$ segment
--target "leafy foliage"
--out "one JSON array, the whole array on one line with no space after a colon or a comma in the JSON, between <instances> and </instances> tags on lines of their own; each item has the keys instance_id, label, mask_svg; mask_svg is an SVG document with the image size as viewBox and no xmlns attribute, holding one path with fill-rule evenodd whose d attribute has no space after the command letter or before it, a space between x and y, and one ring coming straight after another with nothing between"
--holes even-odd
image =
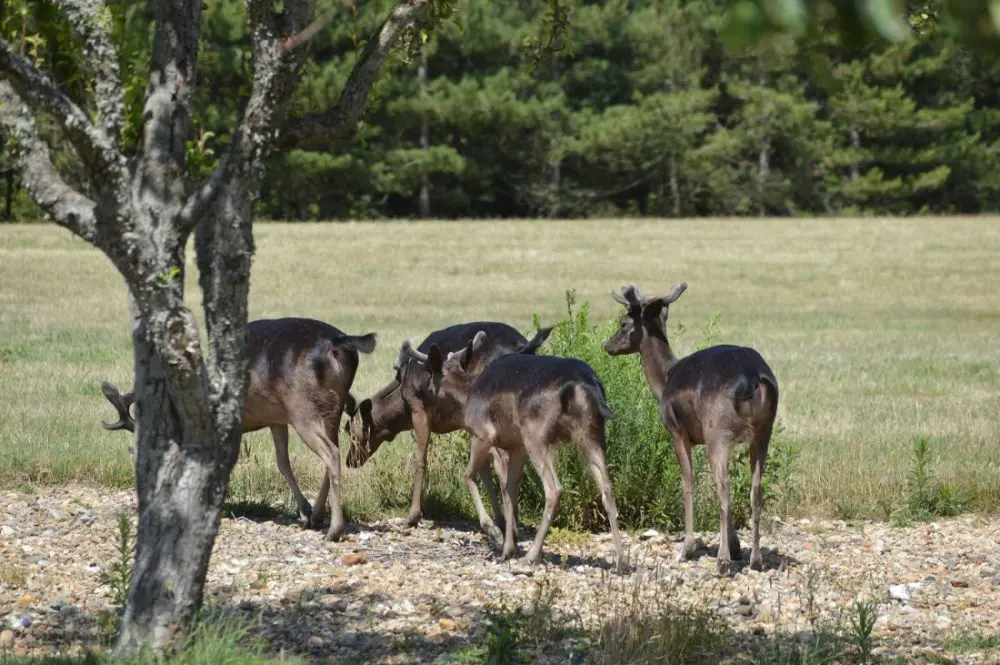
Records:
<instances>
[{"instance_id":1,"label":"leafy foliage","mask_svg":"<svg viewBox=\"0 0 1000 665\"><path fill-rule=\"evenodd\" d=\"M568 320L554 330L543 349L555 355L580 358L593 367L604 385L614 417L606 423L607 443L606 454L621 522L624 527L636 529L654 527L676 530L684 528L680 472L669 433L660 423L658 402L647 385L637 356L611 357L601 347L616 327L614 322L594 326L589 323L589 303L584 302L577 310L574 291L567 291ZM574 529L606 530L607 523L599 493L581 456L574 446L561 446L557 458L557 473L564 490L553 524ZM783 498L790 489L790 480L797 451L783 436L779 423L773 435L763 484L765 506ZM697 529L711 531L718 529L718 504L703 447L696 447L693 456L693 471L697 489L695 509ZM731 464L731 509L734 521L739 527L748 523L751 475L747 449L743 447L733 457ZM544 506L544 492L536 474L526 471L521 496L521 514L526 518L540 514ZM708 322L702 335L704 347L713 344L719 319L717 315ZM670 334L672 346L685 336L682 328L675 328Z\"/></svg>"},{"instance_id":2,"label":"leafy foliage","mask_svg":"<svg viewBox=\"0 0 1000 665\"><path fill-rule=\"evenodd\" d=\"M1000 98L1000 70L959 27L982 14L979 2L962 4L941 0L898 7L887 0L828 4L803 0L722 2L665 0L501 4L470 0L460 7L442 0L407 34L374 91L358 142L274 154L257 211L270 218L301 219L408 217L422 214L424 202L431 217L536 217L970 213L995 210L1000 203ZM250 50L241 1L214 0L206 3L198 69L199 84L188 154L196 182L217 164L249 94ZM310 52L294 102L294 114L311 113L335 104L358 51L390 7L389 0L341 5L325 0L317 8L333 20L304 46ZM0 20L6 38L55 74L60 87L78 102L92 83L77 69L74 42L45 2L5 4ZM150 4L115 3L109 7L125 90L126 122L121 130L127 147L136 144L149 59ZM15 219L38 215L11 182ZM65 148L56 154L61 170L72 173L76 157Z\"/></svg>"}]
</instances>

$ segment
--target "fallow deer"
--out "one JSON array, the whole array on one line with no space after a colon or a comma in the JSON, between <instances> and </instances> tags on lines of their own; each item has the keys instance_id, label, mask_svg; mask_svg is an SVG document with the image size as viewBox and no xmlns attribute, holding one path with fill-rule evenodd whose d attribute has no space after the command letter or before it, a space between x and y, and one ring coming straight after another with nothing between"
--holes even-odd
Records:
<instances>
[{"instance_id":1,"label":"fallow deer","mask_svg":"<svg viewBox=\"0 0 1000 665\"><path fill-rule=\"evenodd\" d=\"M353 414L356 405L350 391L359 363L359 353L371 354L376 346L376 334L351 336L324 322L305 318L283 318L252 321L247 325L250 380L244 410L243 433L269 427L274 442L278 468L294 494L303 526L321 526L324 519L328 492L330 496L331 520L326 539L338 540L345 526L342 510L338 432L343 411ZM320 457L326 469L317 498L315 512L301 491L293 475L288 455L288 428L290 424L310 449ZM103 382L101 390L119 413L119 421L112 424L101 422L106 429L134 431L134 422L128 410L134 398L132 391L123 396L111 383Z\"/></svg>"},{"instance_id":2,"label":"fallow deer","mask_svg":"<svg viewBox=\"0 0 1000 665\"><path fill-rule=\"evenodd\" d=\"M393 440L399 433L413 429L417 450L414 468L414 484L408 520L410 525L416 525L422 517L421 502L423 483L426 472L428 446L431 434L445 434L461 429L464 423L462 406L446 395L439 395L431 384L431 375L423 364L411 362L410 356L401 352L396 362L394 379L371 397L358 402L357 410L346 428L351 433L351 446L347 456L348 468L361 467L378 449L382 443ZM433 332L420 343L417 350L425 354L431 346L437 346L444 353L461 350L468 345L478 330L486 330L489 335L468 369L473 372L480 371L495 358L510 352L534 353L550 335L552 328L543 328L529 341L512 326L499 322L471 322L453 325ZM489 469L484 467L482 478L496 515L499 511ZM493 458L494 466L501 481L505 478L505 457L500 455Z\"/></svg>"},{"instance_id":3,"label":"fallow deer","mask_svg":"<svg viewBox=\"0 0 1000 665\"><path fill-rule=\"evenodd\" d=\"M526 560L533 565L540 560L543 543L563 491L555 470L554 452L558 443L575 442L584 456L601 493L616 551L616 570L624 570L625 562L617 521L617 510L605 458L605 421L611 417L603 385L591 367L578 359L510 352L493 360L480 371L473 370L489 336L480 330L465 349L444 356L440 348L432 343L426 354L413 349L407 340L401 350L430 371L438 397L452 400L464 409L464 425L472 440L466 479L481 526L500 540L486 513L474 481L493 448L506 451L508 458L506 483L503 488L504 533L502 555L505 559L515 554L516 507L526 458L530 459L543 484L545 495L545 506L541 522Z\"/></svg>"},{"instance_id":4,"label":"fallow deer","mask_svg":"<svg viewBox=\"0 0 1000 665\"><path fill-rule=\"evenodd\" d=\"M612 290L612 298L626 307L617 331L604 343L605 352L613 356L638 353L648 385L660 403L660 420L671 435L682 474L685 528L685 538L680 554L683 559L691 558L697 549L693 529L693 490L691 452L694 445L705 445L720 504L721 521L717 565L720 574L730 574L732 557L740 557L740 543L730 515L729 463L734 447L748 442L752 471L751 507L752 511L752 547L750 566L758 571L762 566L759 532L762 503L762 479L779 396L777 381L771 369L758 352L752 348L730 345L716 345L677 359L670 346L666 332L669 305L678 299L687 287L686 282L676 284L666 296L644 297L634 285L623 286L621 295Z\"/></svg>"}]
</instances>

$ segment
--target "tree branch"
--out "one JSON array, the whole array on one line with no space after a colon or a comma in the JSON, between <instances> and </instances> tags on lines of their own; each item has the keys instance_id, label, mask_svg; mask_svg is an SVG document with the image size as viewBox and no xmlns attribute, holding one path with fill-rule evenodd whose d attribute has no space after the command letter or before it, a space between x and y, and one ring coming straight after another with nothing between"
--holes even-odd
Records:
<instances>
[{"instance_id":1,"label":"tree branch","mask_svg":"<svg viewBox=\"0 0 1000 665\"><path fill-rule=\"evenodd\" d=\"M282 44L282 48L287 51L295 49L305 44L332 21L334 15L334 11L329 11L314 20L310 24L300 31L283 39Z\"/></svg>"},{"instance_id":2,"label":"tree branch","mask_svg":"<svg viewBox=\"0 0 1000 665\"><path fill-rule=\"evenodd\" d=\"M293 98L306 49L285 49L286 34L298 34L313 21L315 0L286 0L280 19L272 12L272 0L246 0L246 11L254 54L252 90L239 127L222 162L207 184L189 200L185 208L187 223L197 225L195 241L210 355L208 365L209 392L217 423L236 432L237 443L242 419L242 401L247 385L246 327L250 269L254 248L252 228L253 204L262 179L264 160L274 143L275 131L284 119ZM214 203L214 209L199 222L198 216Z\"/></svg>"},{"instance_id":3,"label":"tree branch","mask_svg":"<svg viewBox=\"0 0 1000 665\"><path fill-rule=\"evenodd\" d=\"M95 78L95 101L102 127L117 147L121 129L124 123L125 105L116 51L113 45L107 28L112 20L105 3L98 0L49 0L62 10L75 33L82 40L86 59L86 67Z\"/></svg>"},{"instance_id":4,"label":"tree branch","mask_svg":"<svg viewBox=\"0 0 1000 665\"><path fill-rule=\"evenodd\" d=\"M326 111L297 118L288 122L278 141L278 146L283 149L302 148L352 136L356 130L356 125L367 105L370 92L391 49L408 28L421 18L431 5L431 0L400 0L388 17L366 44L353 69L336 106Z\"/></svg>"},{"instance_id":5,"label":"tree branch","mask_svg":"<svg viewBox=\"0 0 1000 665\"><path fill-rule=\"evenodd\" d=\"M0 123L7 138L13 139L16 146L15 159L24 185L32 197L52 220L97 247L104 248L99 234L94 202L78 192L65 182L53 166L47 144L39 136L36 124L30 111L8 81L0 81Z\"/></svg>"},{"instance_id":6,"label":"tree branch","mask_svg":"<svg viewBox=\"0 0 1000 665\"><path fill-rule=\"evenodd\" d=\"M117 171L125 162L107 133L91 122L86 112L59 90L47 75L35 68L29 60L15 52L5 40L0 40L0 68L10 85L20 98L36 111L43 111L52 115L60 125L66 136L88 168L90 176L100 181L107 174L120 175Z\"/></svg>"}]
</instances>

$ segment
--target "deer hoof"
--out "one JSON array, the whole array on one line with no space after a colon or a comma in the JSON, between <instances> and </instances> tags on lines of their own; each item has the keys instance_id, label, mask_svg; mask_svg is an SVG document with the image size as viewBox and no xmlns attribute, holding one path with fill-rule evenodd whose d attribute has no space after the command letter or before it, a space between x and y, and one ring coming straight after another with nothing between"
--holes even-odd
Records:
<instances>
[{"instance_id":1,"label":"deer hoof","mask_svg":"<svg viewBox=\"0 0 1000 665\"><path fill-rule=\"evenodd\" d=\"M497 544L502 546L504 542L504 535L496 525L492 523L482 525L484 529L495 541Z\"/></svg>"},{"instance_id":2,"label":"deer hoof","mask_svg":"<svg viewBox=\"0 0 1000 665\"><path fill-rule=\"evenodd\" d=\"M298 513L298 522L303 529L309 528L312 524L313 508L307 503L306 503L299 506Z\"/></svg>"},{"instance_id":3,"label":"deer hoof","mask_svg":"<svg viewBox=\"0 0 1000 665\"><path fill-rule=\"evenodd\" d=\"M699 542L696 538L692 540L685 540L678 549L677 561L682 563L693 559L699 546Z\"/></svg>"},{"instance_id":4,"label":"deer hoof","mask_svg":"<svg viewBox=\"0 0 1000 665\"><path fill-rule=\"evenodd\" d=\"M331 523L331 526L325 537L327 541L336 542L340 541L344 533L345 529L345 525L341 524L337 526Z\"/></svg>"}]
</instances>

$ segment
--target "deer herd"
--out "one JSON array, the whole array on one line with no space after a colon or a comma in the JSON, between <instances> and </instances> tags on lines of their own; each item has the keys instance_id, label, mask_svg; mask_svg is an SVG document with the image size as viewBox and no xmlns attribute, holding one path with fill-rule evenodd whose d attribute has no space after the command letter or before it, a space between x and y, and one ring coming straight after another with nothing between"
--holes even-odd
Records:
<instances>
[{"instance_id":1,"label":"deer herd","mask_svg":"<svg viewBox=\"0 0 1000 665\"><path fill-rule=\"evenodd\" d=\"M578 359L536 354L553 329L544 327L530 341L505 322L464 322L433 332L415 348L407 339L401 345L392 380L372 396L357 403L350 391L362 354L376 349L375 333L353 337L328 324L303 317L249 322L250 381L244 411L243 432L269 428L274 442L278 469L294 493L303 527L322 526L328 501L331 513L327 539L338 540L346 528L341 505L341 456L338 437L343 412L350 417L344 428L351 438L347 467L360 468L383 443L411 429L417 446L409 524L416 525L422 517L421 501L430 436L465 429L471 443L465 479L482 528L496 540L505 559L517 552L517 503L525 462L530 460L544 487L544 510L526 561L536 564L562 492L554 457L557 444L575 442L600 490L616 553L615 570L626 569L611 479L605 458L605 422L612 417L602 382L590 365ZM639 354L648 385L658 399L661 423L670 434L681 471L685 529L681 558L693 558L697 548L693 527L692 446L704 444L720 504L720 533L717 560L719 574L730 574L742 550L730 513L729 462L735 446L747 443L752 470L750 567L760 570L763 564L759 539L763 474L778 403L777 379L758 351L744 346L715 345L678 359L665 334L669 307L688 287L683 281L663 296L645 296L632 284L610 295L624 307L617 331L602 345L607 355ZM287 452L290 425L327 468L314 506L303 495L292 472ZM105 381L101 389L120 415L118 423L101 423L107 430L136 429L130 410L133 398ZM475 480L482 478L494 517L487 515ZM501 482L499 499L487 461Z\"/></svg>"}]
</instances>

